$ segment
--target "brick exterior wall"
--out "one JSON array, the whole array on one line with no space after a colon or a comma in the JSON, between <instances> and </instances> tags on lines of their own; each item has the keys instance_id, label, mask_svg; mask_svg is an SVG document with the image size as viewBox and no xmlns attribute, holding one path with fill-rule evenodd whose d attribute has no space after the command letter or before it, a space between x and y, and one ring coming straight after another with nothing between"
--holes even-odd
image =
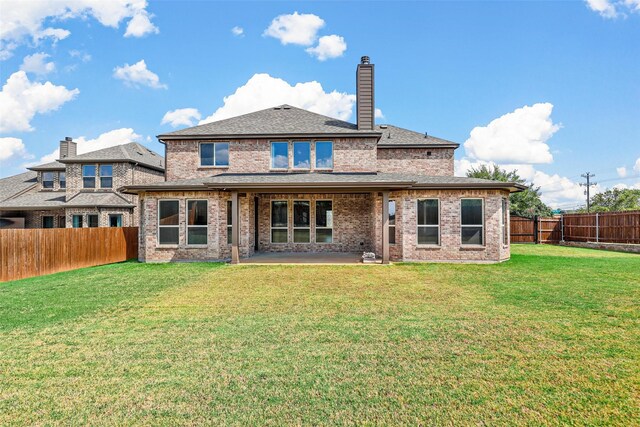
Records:
<instances>
[{"instance_id":1,"label":"brick exterior wall","mask_svg":"<svg viewBox=\"0 0 640 427\"><path fill-rule=\"evenodd\" d=\"M98 215L98 227L109 227L109 215L122 215L122 226L127 227L138 226L138 216L135 211L135 208L131 209L117 208L102 208L98 209L92 208L68 208L65 210L66 228L73 228L73 215L82 215L83 228L88 228L88 215Z\"/></svg>"},{"instance_id":2,"label":"brick exterior wall","mask_svg":"<svg viewBox=\"0 0 640 427\"><path fill-rule=\"evenodd\" d=\"M272 252L354 252L373 251L380 257L382 253L382 197L379 193L351 194L257 194L247 193L240 196L240 254L242 259L254 254L254 219L255 197L258 197L258 250ZM508 198L508 192L499 190L432 190L428 191L399 191L390 193L390 200L396 201L396 243L390 246L390 260L395 261L449 261L500 262L510 257L509 245L503 245L501 221L503 196ZM151 193L141 195L142 213L140 248L140 260L150 262L165 262L179 260L230 260L232 248L227 240L227 202L230 198L230 192L197 192L173 192ZM484 199L484 234L485 244L481 247L466 247L460 244L460 200L467 197ZM440 246L417 246L417 202L418 198L438 198L440 202ZM206 199L208 203L208 244L203 247L191 247L186 244L186 203L187 199ZM157 243L158 199L179 199L180 212L178 245L161 247ZM333 200L333 244L315 243L315 200ZM311 243L293 243L293 200L307 200L311 202ZM271 243L270 213L272 200L288 200L288 243Z\"/></svg>"},{"instance_id":3,"label":"brick exterior wall","mask_svg":"<svg viewBox=\"0 0 640 427\"><path fill-rule=\"evenodd\" d=\"M266 173L271 171L271 141L279 141L276 139L248 139L244 140L218 141L221 142L229 142L229 167L200 167L199 144L213 141L166 141L167 181L205 177L223 173ZM334 154L334 172L375 172L377 168L376 149L376 138L333 138ZM315 165L315 154L314 141L311 141L311 165ZM289 144L289 169L292 170L293 152L292 144Z\"/></svg>"},{"instance_id":4,"label":"brick exterior wall","mask_svg":"<svg viewBox=\"0 0 640 427\"><path fill-rule=\"evenodd\" d=\"M404 173L434 176L453 176L454 172L454 149L414 148L382 148L377 150L377 167L379 172L390 173Z\"/></svg>"}]
</instances>

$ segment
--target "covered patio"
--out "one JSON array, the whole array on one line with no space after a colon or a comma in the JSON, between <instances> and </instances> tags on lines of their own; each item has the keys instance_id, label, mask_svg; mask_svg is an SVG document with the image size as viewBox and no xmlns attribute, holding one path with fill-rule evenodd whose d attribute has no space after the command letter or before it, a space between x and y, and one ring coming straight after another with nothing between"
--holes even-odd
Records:
<instances>
[{"instance_id":1,"label":"covered patio","mask_svg":"<svg viewBox=\"0 0 640 427\"><path fill-rule=\"evenodd\" d=\"M362 259L362 254L358 253L316 252L258 252L248 258L242 260L242 264L333 264L342 265L363 264ZM382 260L376 260L376 262L370 264L382 264Z\"/></svg>"}]
</instances>

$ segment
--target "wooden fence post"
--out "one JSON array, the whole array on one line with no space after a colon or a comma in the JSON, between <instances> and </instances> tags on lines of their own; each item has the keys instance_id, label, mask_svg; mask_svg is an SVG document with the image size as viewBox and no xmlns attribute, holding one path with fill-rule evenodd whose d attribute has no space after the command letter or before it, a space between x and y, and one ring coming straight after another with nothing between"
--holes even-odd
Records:
<instances>
[{"instance_id":1,"label":"wooden fence post","mask_svg":"<svg viewBox=\"0 0 640 427\"><path fill-rule=\"evenodd\" d=\"M535 244L539 244L539 216L535 215L534 218L534 232L535 236L534 241Z\"/></svg>"},{"instance_id":2,"label":"wooden fence post","mask_svg":"<svg viewBox=\"0 0 640 427\"><path fill-rule=\"evenodd\" d=\"M564 242L564 215L561 215L560 219L561 227L561 242Z\"/></svg>"},{"instance_id":3,"label":"wooden fence post","mask_svg":"<svg viewBox=\"0 0 640 427\"><path fill-rule=\"evenodd\" d=\"M596 213L595 217L596 227L596 242L599 242L599 213Z\"/></svg>"}]
</instances>

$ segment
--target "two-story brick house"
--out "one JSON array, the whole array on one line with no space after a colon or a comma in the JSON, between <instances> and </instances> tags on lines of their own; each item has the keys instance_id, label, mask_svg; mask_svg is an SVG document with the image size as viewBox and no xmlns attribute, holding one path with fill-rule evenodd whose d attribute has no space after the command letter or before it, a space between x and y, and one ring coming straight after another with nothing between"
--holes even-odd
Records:
<instances>
[{"instance_id":1,"label":"two-story brick house","mask_svg":"<svg viewBox=\"0 0 640 427\"><path fill-rule=\"evenodd\" d=\"M126 185L145 184L164 181L164 159L156 153L137 143L129 143L77 155L77 143L70 138L65 138L60 144L60 159L46 164L30 167L28 172L0 180L0 227L5 226L31 228L98 227L121 226L138 226L137 206L137 196L120 192L118 189Z\"/></svg>"},{"instance_id":2,"label":"two-story brick house","mask_svg":"<svg viewBox=\"0 0 640 427\"><path fill-rule=\"evenodd\" d=\"M478 179L454 177L454 151L459 144L393 126L374 124L374 66L364 57L357 70L357 125L285 105L160 135L159 139L166 147L166 182L127 186L125 191L140 196L140 260L152 262L179 260L240 260L263 252L304 252L311 253L372 251L386 263L390 260L498 262L509 258L508 217L508 195L523 188L517 184Z\"/></svg>"}]
</instances>

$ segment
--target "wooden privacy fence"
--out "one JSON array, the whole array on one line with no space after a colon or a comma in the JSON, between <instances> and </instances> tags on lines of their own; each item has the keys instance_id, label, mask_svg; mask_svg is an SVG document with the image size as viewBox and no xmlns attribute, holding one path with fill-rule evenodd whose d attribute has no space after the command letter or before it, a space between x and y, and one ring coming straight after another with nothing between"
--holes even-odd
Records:
<instances>
[{"instance_id":1,"label":"wooden privacy fence","mask_svg":"<svg viewBox=\"0 0 640 427\"><path fill-rule=\"evenodd\" d=\"M64 271L85 267L107 264L137 258L138 254L138 227L115 227L111 228L74 228L52 229L0 229L0 281L7 281Z\"/></svg>"},{"instance_id":2,"label":"wooden privacy fence","mask_svg":"<svg viewBox=\"0 0 640 427\"><path fill-rule=\"evenodd\" d=\"M510 221L511 243L552 243L564 241L636 244L640 244L640 211L628 211L626 212L614 212L579 214L567 214L549 218L543 217L525 218L511 215Z\"/></svg>"}]
</instances>

